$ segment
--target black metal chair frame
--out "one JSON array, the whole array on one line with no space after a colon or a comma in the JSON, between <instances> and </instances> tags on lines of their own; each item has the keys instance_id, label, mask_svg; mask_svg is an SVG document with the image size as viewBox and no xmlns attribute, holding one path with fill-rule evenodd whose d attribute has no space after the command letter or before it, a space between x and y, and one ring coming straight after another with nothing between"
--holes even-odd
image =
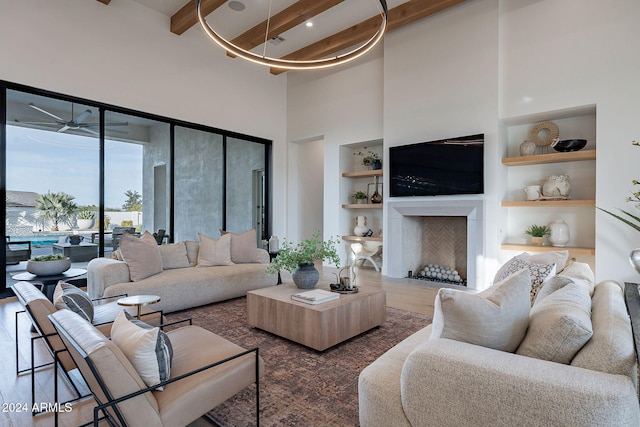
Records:
<instances>
[{"instance_id":1,"label":"black metal chair frame","mask_svg":"<svg viewBox=\"0 0 640 427\"><path fill-rule=\"evenodd\" d=\"M77 397L61 403L61 405L78 401L92 394L82 395L78 387L69 374L62 366L59 362L56 351L53 350L46 339L59 335L56 333L44 334L30 309L20 297L17 298L23 306L25 310L15 311L15 337L16 343L15 347L16 369L16 376L29 371L31 375L31 407L33 416L47 412L32 410L36 407L35 402L35 370L55 364L65 376L68 383L72 386ZM19 314L27 314L37 335L30 338L30 358L31 366L21 370L19 364ZM53 358L53 362L44 363L35 367L35 341L41 339L45 342L45 346ZM110 296L92 299L92 303L102 300L128 296L128 294L122 294L118 295ZM57 375L54 370L54 402L58 401L57 396L58 392L57 385ZM143 314L142 316L147 316L160 313L161 320L164 312L161 310ZM104 322L93 326L102 326L112 322Z\"/></svg>"},{"instance_id":2,"label":"black metal chair frame","mask_svg":"<svg viewBox=\"0 0 640 427\"><path fill-rule=\"evenodd\" d=\"M73 345L76 350L86 362L100 388L107 398L108 402L101 402L99 398L93 393L94 398L98 404L94 409L93 426L98 427L99 421L105 419L111 426L125 426L127 425L121 413L118 408L117 404L124 401L151 391L201 372L210 369L251 353L255 353L255 364L256 404L255 408L256 416L256 427L259 427L259 348L255 347L213 363L162 382L158 384L115 399L111 395L102 378L89 357L75 340L60 326L56 320L50 317L51 320L59 334L63 334L68 341ZM161 328L188 320L191 325L192 319L186 319L173 322L160 326ZM107 410L110 408L115 414L117 421L113 419ZM209 415L205 414L207 418L218 425L217 421ZM56 411L55 418L55 426L58 427L58 414ZM103 417L99 416L102 411ZM55 380L57 383L57 375Z\"/></svg>"}]
</instances>

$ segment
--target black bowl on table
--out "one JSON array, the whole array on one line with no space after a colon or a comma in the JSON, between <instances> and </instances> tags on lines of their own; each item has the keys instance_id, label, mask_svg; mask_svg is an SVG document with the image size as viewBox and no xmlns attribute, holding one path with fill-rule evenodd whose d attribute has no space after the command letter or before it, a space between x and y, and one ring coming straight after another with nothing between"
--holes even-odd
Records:
<instances>
[{"instance_id":1,"label":"black bowl on table","mask_svg":"<svg viewBox=\"0 0 640 427\"><path fill-rule=\"evenodd\" d=\"M566 140L562 140L557 142L553 147L556 151L562 152L566 152L577 151L585 147L587 143L587 139L568 139Z\"/></svg>"}]
</instances>

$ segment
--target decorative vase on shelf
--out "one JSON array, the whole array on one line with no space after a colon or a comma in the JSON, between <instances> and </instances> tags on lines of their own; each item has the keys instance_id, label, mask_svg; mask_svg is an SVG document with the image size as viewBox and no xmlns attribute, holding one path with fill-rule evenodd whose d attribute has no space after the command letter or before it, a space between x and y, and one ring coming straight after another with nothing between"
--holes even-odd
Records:
<instances>
[{"instance_id":1,"label":"decorative vase on shelf","mask_svg":"<svg viewBox=\"0 0 640 427\"><path fill-rule=\"evenodd\" d=\"M292 273L292 278L297 287L301 289L311 289L315 287L319 280L319 273L314 264L312 263L304 263L297 266Z\"/></svg>"},{"instance_id":2,"label":"decorative vase on shelf","mask_svg":"<svg viewBox=\"0 0 640 427\"><path fill-rule=\"evenodd\" d=\"M535 154L536 146L535 142L528 140L526 140L520 144L520 155L523 156L528 156L533 155Z\"/></svg>"},{"instance_id":3,"label":"decorative vase on shelf","mask_svg":"<svg viewBox=\"0 0 640 427\"><path fill-rule=\"evenodd\" d=\"M374 192L371 197L371 203L376 204L380 204L382 201L382 197L380 193L378 191L378 178L376 175L375 180L375 188Z\"/></svg>"},{"instance_id":4,"label":"decorative vase on shelf","mask_svg":"<svg viewBox=\"0 0 640 427\"><path fill-rule=\"evenodd\" d=\"M355 236L361 237L368 232L367 221L367 220L366 216L356 216L355 221L356 226L354 227L353 231Z\"/></svg>"},{"instance_id":5,"label":"decorative vase on shelf","mask_svg":"<svg viewBox=\"0 0 640 427\"><path fill-rule=\"evenodd\" d=\"M380 159L374 159L371 164L372 170L378 170L382 169L382 160Z\"/></svg>"},{"instance_id":6,"label":"decorative vase on shelf","mask_svg":"<svg viewBox=\"0 0 640 427\"><path fill-rule=\"evenodd\" d=\"M550 231L549 239L552 246L557 247L565 247L569 241L569 228L565 221L561 219L559 219L550 222L548 226Z\"/></svg>"},{"instance_id":7,"label":"decorative vase on shelf","mask_svg":"<svg viewBox=\"0 0 640 427\"><path fill-rule=\"evenodd\" d=\"M276 236L272 235L268 243L268 252L272 253L276 253L279 252L279 240Z\"/></svg>"}]
</instances>

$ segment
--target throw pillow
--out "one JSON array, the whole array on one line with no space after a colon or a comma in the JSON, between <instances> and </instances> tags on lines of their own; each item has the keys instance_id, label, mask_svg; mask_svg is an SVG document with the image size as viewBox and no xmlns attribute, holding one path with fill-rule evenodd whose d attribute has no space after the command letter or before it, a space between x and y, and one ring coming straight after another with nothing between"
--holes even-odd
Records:
<instances>
[{"instance_id":1,"label":"throw pillow","mask_svg":"<svg viewBox=\"0 0 640 427\"><path fill-rule=\"evenodd\" d=\"M199 267L213 266L234 265L234 264L231 260L231 250L230 252L231 237L228 233L216 240L199 233L200 243L197 265Z\"/></svg>"},{"instance_id":2,"label":"throw pillow","mask_svg":"<svg viewBox=\"0 0 640 427\"><path fill-rule=\"evenodd\" d=\"M187 249L184 242L180 242L176 243L163 245L158 246L162 261L163 270L189 267L189 261L187 255Z\"/></svg>"},{"instance_id":3,"label":"throw pillow","mask_svg":"<svg viewBox=\"0 0 640 427\"><path fill-rule=\"evenodd\" d=\"M514 257L506 263L501 270L501 274L496 276L496 281L501 281L513 274L523 269L527 269L530 274L531 281L530 300L530 304L533 305L539 290L542 286L545 280L555 274L556 264L538 264L527 261L519 257Z\"/></svg>"},{"instance_id":4,"label":"throw pillow","mask_svg":"<svg viewBox=\"0 0 640 427\"><path fill-rule=\"evenodd\" d=\"M71 284L69 284L63 281L59 281L54 291L53 298L54 306L58 309L68 309L78 314L90 322L92 322L94 314L94 306L89 296L86 292Z\"/></svg>"},{"instance_id":5,"label":"throw pillow","mask_svg":"<svg viewBox=\"0 0 640 427\"><path fill-rule=\"evenodd\" d=\"M187 253L187 257L189 262L189 266L196 266L197 264L199 249L199 242L195 241L188 240L184 242L186 247Z\"/></svg>"},{"instance_id":6,"label":"throw pillow","mask_svg":"<svg viewBox=\"0 0 640 427\"><path fill-rule=\"evenodd\" d=\"M231 237L231 261L234 263L250 263L257 262L256 257L257 241L256 228L251 229L239 234L221 230L220 229L221 235L229 234Z\"/></svg>"},{"instance_id":7,"label":"throw pillow","mask_svg":"<svg viewBox=\"0 0 640 427\"><path fill-rule=\"evenodd\" d=\"M531 311L528 330L524 339L516 353L521 355L564 364L570 363L575 354L579 351L592 336L591 311L591 300L588 286L582 282L571 282L535 303Z\"/></svg>"},{"instance_id":8,"label":"throw pillow","mask_svg":"<svg viewBox=\"0 0 640 427\"><path fill-rule=\"evenodd\" d=\"M511 352L515 351L525 335L529 320L530 302L529 304L530 284L529 271L525 269L511 276L480 293L474 293L445 288L440 289L435 300L435 306L431 338L448 338L498 350Z\"/></svg>"},{"instance_id":9,"label":"throw pillow","mask_svg":"<svg viewBox=\"0 0 640 427\"><path fill-rule=\"evenodd\" d=\"M146 232L139 238L125 232L120 239L120 249L123 260L128 264L131 281L139 281L162 272L162 258L157 243L151 233Z\"/></svg>"},{"instance_id":10,"label":"throw pillow","mask_svg":"<svg viewBox=\"0 0 640 427\"><path fill-rule=\"evenodd\" d=\"M556 267L555 273L557 274L561 272L566 266L568 262L569 256L568 250L562 250L560 251L553 251L531 254L524 252L516 257L537 264L542 264L546 265L555 263Z\"/></svg>"},{"instance_id":11,"label":"throw pillow","mask_svg":"<svg viewBox=\"0 0 640 427\"><path fill-rule=\"evenodd\" d=\"M151 387L164 381L170 378L171 360L173 356L173 350L167 335L157 327L152 327L136 319L130 320L123 309L117 316L111 327L111 339L122 351L134 367L147 386ZM159 387L155 390L163 390L163 387Z\"/></svg>"}]
</instances>

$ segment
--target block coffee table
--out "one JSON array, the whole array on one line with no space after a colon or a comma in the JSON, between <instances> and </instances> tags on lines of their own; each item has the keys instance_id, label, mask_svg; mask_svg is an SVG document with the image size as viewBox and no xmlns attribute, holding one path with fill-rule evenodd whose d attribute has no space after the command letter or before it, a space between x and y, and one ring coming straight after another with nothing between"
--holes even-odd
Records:
<instances>
[{"instance_id":1,"label":"block coffee table","mask_svg":"<svg viewBox=\"0 0 640 427\"><path fill-rule=\"evenodd\" d=\"M341 294L339 299L315 305L295 301L291 299L291 295L306 291L291 284L285 284L247 292L247 313L249 325L272 333L317 350L322 351L348 339L384 323L386 319L386 294L385 290L360 287L357 294ZM328 284L319 284L316 288L329 290Z\"/></svg>"}]
</instances>

